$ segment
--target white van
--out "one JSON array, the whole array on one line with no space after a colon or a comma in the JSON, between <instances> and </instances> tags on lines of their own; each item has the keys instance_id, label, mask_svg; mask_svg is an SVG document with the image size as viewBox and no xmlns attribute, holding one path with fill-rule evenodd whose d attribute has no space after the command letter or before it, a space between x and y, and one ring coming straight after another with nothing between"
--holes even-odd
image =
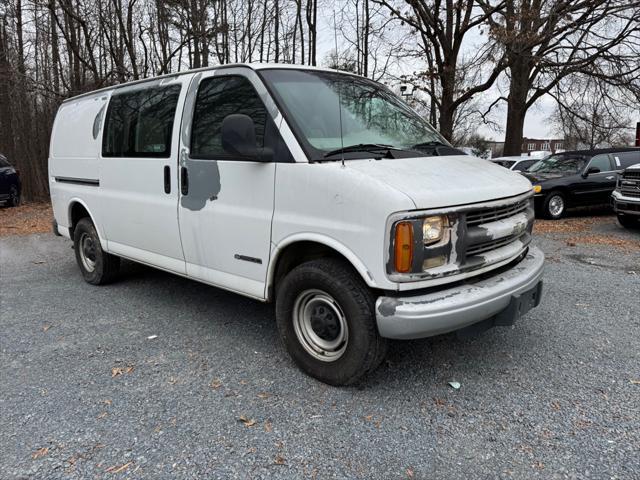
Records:
<instances>
[{"instance_id":1,"label":"white van","mask_svg":"<svg viewBox=\"0 0 640 480\"><path fill-rule=\"evenodd\" d=\"M277 65L233 65L180 73L103 89L64 101L57 114L52 133L49 164L50 188L57 232L74 241L76 260L87 283L102 284L114 280L122 257L267 302L275 302L277 326L286 348L302 370L325 383L340 385L352 383L379 365L385 356L387 339L413 339L459 330L466 334L498 325L508 325L540 302L544 256L530 244L534 214L531 184L521 175L456 151L428 124L384 86L359 76L323 69Z\"/></svg>"}]
</instances>

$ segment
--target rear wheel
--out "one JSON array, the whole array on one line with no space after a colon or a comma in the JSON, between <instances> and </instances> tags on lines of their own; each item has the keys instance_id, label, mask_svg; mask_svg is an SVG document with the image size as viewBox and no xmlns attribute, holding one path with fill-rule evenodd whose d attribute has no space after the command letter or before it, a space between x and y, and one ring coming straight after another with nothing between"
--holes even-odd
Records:
<instances>
[{"instance_id":1,"label":"rear wheel","mask_svg":"<svg viewBox=\"0 0 640 480\"><path fill-rule=\"evenodd\" d=\"M352 384L377 367L385 357L387 345L386 339L381 338L378 333L375 318L375 298L369 289L348 264L336 259L321 259L304 263L291 271L278 285L276 304L276 319L281 338L288 352L301 370L320 381L333 385L345 385Z\"/></svg>"},{"instance_id":2,"label":"rear wheel","mask_svg":"<svg viewBox=\"0 0 640 480\"><path fill-rule=\"evenodd\" d=\"M120 258L109 254L103 251L101 245L97 232L90 218L86 217L80 220L77 224L74 231L74 244L75 254L78 265L85 280L89 283L95 285L100 285L108 283L114 280L119 270L120 262Z\"/></svg>"},{"instance_id":3,"label":"rear wheel","mask_svg":"<svg viewBox=\"0 0 640 480\"><path fill-rule=\"evenodd\" d=\"M20 205L21 201L20 194L16 185L11 185L9 192L9 198L8 205L12 207L17 207Z\"/></svg>"},{"instance_id":4,"label":"rear wheel","mask_svg":"<svg viewBox=\"0 0 640 480\"><path fill-rule=\"evenodd\" d=\"M544 206L543 213L546 218L554 220L562 218L566 212L566 202L565 198L563 194L557 191L551 191L546 197L544 202Z\"/></svg>"},{"instance_id":5,"label":"rear wheel","mask_svg":"<svg viewBox=\"0 0 640 480\"><path fill-rule=\"evenodd\" d=\"M640 217L632 216L618 213L617 215L618 223L625 228L640 228Z\"/></svg>"}]
</instances>

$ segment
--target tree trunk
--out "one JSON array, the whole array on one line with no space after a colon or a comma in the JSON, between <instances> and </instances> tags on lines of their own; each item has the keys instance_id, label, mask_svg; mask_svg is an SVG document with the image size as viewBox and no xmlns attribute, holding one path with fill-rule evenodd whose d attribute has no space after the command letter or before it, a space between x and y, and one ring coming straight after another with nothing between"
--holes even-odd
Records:
<instances>
[{"instance_id":1,"label":"tree trunk","mask_svg":"<svg viewBox=\"0 0 640 480\"><path fill-rule=\"evenodd\" d=\"M508 100L506 130L504 149L503 155L508 156L520 155L522 150L523 132L525 117L528 109L527 104L527 97L529 89L529 80L530 68L525 62L517 61L510 66L511 76L510 90Z\"/></svg>"}]
</instances>

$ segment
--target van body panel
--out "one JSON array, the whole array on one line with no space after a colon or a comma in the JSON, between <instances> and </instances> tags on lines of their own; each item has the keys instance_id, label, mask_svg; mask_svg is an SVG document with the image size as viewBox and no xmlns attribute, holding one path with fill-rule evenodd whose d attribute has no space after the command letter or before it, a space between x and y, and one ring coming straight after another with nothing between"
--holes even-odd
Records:
<instances>
[{"instance_id":1,"label":"van body panel","mask_svg":"<svg viewBox=\"0 0 640 480\"><path fill-rule=\"evenodd\" d=\"M397 285L387 280L384 270L384 245L386 233L385 224L388 216L394 211L415 209L415 205L411 199L401 192L379 179L373 178L352 167L349 161L344 166L339 161L326 163L296 164L278 164L272 237L276 249L280 249L294 236L302 241L306 236L311 241L317 236L328 238L341 245L363 264L369 266L360 274L369 286L388 289L396 289Z\"/></svg>"}]
</instances>

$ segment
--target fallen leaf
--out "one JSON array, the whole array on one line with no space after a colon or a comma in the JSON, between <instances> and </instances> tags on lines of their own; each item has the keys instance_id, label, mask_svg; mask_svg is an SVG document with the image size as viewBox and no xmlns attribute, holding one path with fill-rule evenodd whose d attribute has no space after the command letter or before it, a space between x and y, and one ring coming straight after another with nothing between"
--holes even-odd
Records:
<instances>
[{"instance_id":1,"label":"fallen leaf","mask_svg":"<svg viewBox=\"0 0 640 480\"><path fill-rule=\"evenodd\" d=\"M169 380L168 381L169 384L173 385L177 383L178 381L178 379L172 376L171 376Z\"/></svg>"},{"instance_id":2,"label":"fallen leaf","mask_svg":"<svg viewBox=\"0 0 640 480\"><path fill-rule=\"evenodd\" d=\"M575 247L576 245L576 243L572 241L568 241L566 242L567 246Z\"/></svg>"},{"instance_id":3,"label":"fallen leaf","mask_svg":"<svg viewBox=\"0 0 640 480\"><path fill-rule=\"evenodd\" d=\"M532 466L532 467L540 470L544 469L544 464L542 462L538 461L536 461Z\"/></svg>"},{"instance_id":4,"label":"fallen leaf","mask_svg":"<svg viewBox=\"0 0 640 480\"><path fill-rule=\"evenodd\" d=\"M410 478L414 478L414 472L411 468L407 468L406 471L407 477Z\"/></svg>"},{"instance_id":5,"label":"fallen leaf","mask_svg":"<svg viewBox=\"0 0 640 480\"><path fill-rule=\"evenodd\" d=\"M44 447L42 448L41 448L32 453L32 459L37 459L47 455L49 450L49 448L48 447Z\"/></svg>"},{"instance_id":6,"label":"fallen leaf","mask_svg":"<svg viewBox=\"0 0 640 480\"><path fill-rule=\"evenodd\" d=\"M256 423L257 422L253 419L250 419L243 415L242 414L239 418L239 421L243 422L245 426L250 427L254 426Z\"/></svg>"},{"instance_id":7,"label":"fallen leaf","mask_svg":"<svg viewBox=\"0 0 640 480\"><path fill-rule=\"evenodd\" d=\"M630 382L631 384L640 385L640 380L632 380L634 379L630 380Z\"/></svg>"},{"instance_id":8,"label":"fallen leaf","mask_svg":"<svg viewBox=\"0 0 640 480\"><path fill-rule=\"evenodd\" d=\"M455 381L450 381L452 382L448 382L449 386L450 386L454 389L457 390L461 388L461 384L459 382Z\"/></svg>"},{"instance_id":9,"label":"fallen leaf","mask_svg":"<svg viewBox=\"0 0 640 480\"><path fill-rule=\"evenodd\" d=\"M434 403L438 406L443 406L447 403L442 399L434 397Z\"/></svg>"},{"instance_id":10,"label":"fallen leaf","mask_svg":"<svg viewBox=\"0 0 640 480\"><path fill-rule=\"evenodd\" d=\"M219 378L215 378L210 384L210 387L214 389L218 389L219 388L223 385L222 382Z\"/></svg>"},{"instance_id":11,"label":"fallen leaf","mask_svg":"<svg viewBox=\"0 0 640 480\"><path fill-rule=\"evenodd\" d=\"M128 463L121 465L117 465L110 467L106 470L106 472L111 473L119 473L126 470L131 466L133 462L128 462Z\"/></svg>"},{"instance_id":12,"label":"fallen leaf","mask_svg":"<svg viewBox=\"0 0 640 480\"><path fill-rule=\"evenodd\" d=\"M241 380L239 383L242 385L246 385L249 383L245 380Z\"/></svg>"},{"instance_id":13,"label":"fallen leaf","mask_svg":"<svg viewBox=\"0 0 640 480\"><path fill-rule=\"evenodd\" d=\"M552 408L556 411L559 411L561 408L561 406L559 402L555 401L551 403Z\"/></svg>"},{"instance_id":14,"label":"fallen leaf","mask_svg":"<svg viewBox=\"0 0 640 480\"><path fill-rule=\"evenodd\" d=\"M126 374L133 372L135 367L133 366L128 366L126 367L113 367L111 370L111 374L112 378L123 374L128 373Z\"/></svg>"},{"instance_id":15,"label":"fallen leaf","mask_svg":"<svg viewBox=\"0 0 640 480\"><path fill-rule=\"evenodd\" d=\"M287 462L286 461L280 454L277 454L275 458L274 463L278 465L283 465Z\"/></svg>"},{"instance_id":16,"label":"fallen leaf","mask_svg":"<svg viewBox=\"0 0 640 480\"><path fill-rule=\"evenodd\" d=\"M107 412L102 412L95 418L100 419L101 419L107 416Z\"/></svg>"},{"instance_id":17,"label":"fallen leaf","mask_svg":"<svg viewBox=\"0 0 640 480\"><path fill-rule=\"evenodd\" d=\"M262 392L257 395L257 396L262 399L266 399L270 397L271 395L270 393L266 392Z\"/></svg>"},{"instance_id":18,"label":"fallen leaf","mask_svg":"<svg viewBox=\"0 0 640 480\"><path fill-rule=\"evenodd\" d=\"M46 332L53 326L49 324L46 324L42 326L42 331L45 332Z\"/></svg>"},{"instance_id":19,"label":"fallen leaf","mask_svg":"<svg viewBox=\"0 0 640 480\"><path fill-rule=\"evenodd\" d=\"M373 419L373 415L368 415L363 418L367 421L371 421Z\"/></svg>"},{"instance_id":20,"label":"fallen leaf","mask_svg":"<svg viewBox=\"0 0 640 480\"><path fill-rule=\"evenodd\" d=\"M265 432L269 433L272 432L272 424L271 422L267 420L264 425L264 428Z\"/></svg>"},{"instance_id":21,"label":"fallen leaf","mask_svg":"<svg viewBox=\"0 0 640 480\"><path fill-rule=\"evenodd\" d=\"M111 406L113 402L111 401L113 400L107 399L102 402L106 405Z\"/></svg>"}]
</instances>

